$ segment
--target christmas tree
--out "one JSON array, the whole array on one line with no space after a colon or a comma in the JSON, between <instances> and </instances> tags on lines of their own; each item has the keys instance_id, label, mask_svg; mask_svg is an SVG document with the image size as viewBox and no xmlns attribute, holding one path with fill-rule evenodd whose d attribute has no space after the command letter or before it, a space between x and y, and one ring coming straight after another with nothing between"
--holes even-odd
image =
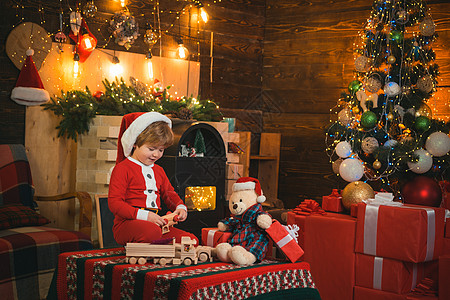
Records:
<instances>
[{"instance_id":1,"label":"christmas tree","mask_svg":"<svg viewBox=\"0 0 450 300\"><path fill-rule=\"evenodd\" d=\"M375 0L369 17L355 44L354 51L354 80L349 83L348 90L342 94L336 107L332 110L336 115L328 129L326 136L327 149L334 172L348 182L361 181L380 182L382 188L399 196L402 184L418 176L427 176L437 181L448 179L450 141L448 123L433 118L432 111L428 103L437 100L432 97L436 89L439 72L432 46L437 36L434 23L424 1L414 0Z\"/></svg>"}]
</instances>

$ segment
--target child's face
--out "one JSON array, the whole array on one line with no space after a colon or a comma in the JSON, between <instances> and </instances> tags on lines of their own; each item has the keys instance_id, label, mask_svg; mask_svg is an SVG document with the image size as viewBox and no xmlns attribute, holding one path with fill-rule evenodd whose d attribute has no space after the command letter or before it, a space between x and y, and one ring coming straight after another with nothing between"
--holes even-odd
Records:
<instances>
[{"instance_id":1,"label":"child's face","mask_svg":"<svg viewBox=\"0 0 450 300\"><path fill-rule=\"evenodd\" d=\"M135 149L131 157L139 161L145 165L151 165L155 163L158 159L162 157L165 149L163 146L154 146L147 144L143 144L143 145L139 147L135 144Z\"/></svg>"}]
</instances>

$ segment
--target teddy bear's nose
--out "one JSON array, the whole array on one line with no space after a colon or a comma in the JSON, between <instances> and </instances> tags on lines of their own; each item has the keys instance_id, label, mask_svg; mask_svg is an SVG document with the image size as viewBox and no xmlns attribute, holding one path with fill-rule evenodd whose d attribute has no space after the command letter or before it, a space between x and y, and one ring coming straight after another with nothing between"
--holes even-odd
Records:
<instances>
[{"instance_id":1,"label":"teddy bear's nose","mask_svg":"<svg viewBox=\"0 0 450 300\"><path fill-rule=\"evenodd\" d=\"M234 204L233 207L233 209L237 209L238 205L236 204Z\"/></svg>"}]
</instances>

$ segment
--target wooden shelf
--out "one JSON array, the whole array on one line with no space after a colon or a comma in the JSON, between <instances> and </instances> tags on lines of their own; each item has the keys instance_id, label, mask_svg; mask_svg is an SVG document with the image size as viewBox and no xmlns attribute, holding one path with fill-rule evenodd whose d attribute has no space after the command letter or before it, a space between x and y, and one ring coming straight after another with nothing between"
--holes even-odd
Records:
<instances>
[{"instance_id":1,"label":"wooden shelf","mask_svg":"<svg viewBox=\"0 0 450 300\"><path fill-rule=\"evenodd\" d=\"M251 155L250 158L252 160L277 160L278 158L277 156L273 156L259 155Z\"/></svg>"}]
</instances>

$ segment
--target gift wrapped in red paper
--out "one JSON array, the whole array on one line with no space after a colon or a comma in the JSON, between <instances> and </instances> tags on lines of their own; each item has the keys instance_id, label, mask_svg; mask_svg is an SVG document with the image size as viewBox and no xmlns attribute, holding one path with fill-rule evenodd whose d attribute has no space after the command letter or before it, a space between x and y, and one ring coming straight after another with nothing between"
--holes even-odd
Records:
<instances>
[{"instance_id":1,"label":"gift wrapped in red paper","mask_svg":"<svg viewBox=\"0 0 450 300\"><path fill-rule=\"evenodd\" d=\"M408 293L416 287L417 283L425 277L425 268L426 264L435 263L436 261L428 263L414 263L401 261L392 259L361 254L356 254L356 263L355 284L358 286L380 290L400 294Z\"/></svg>"},{"instance_id":2,"label":"gift wrapped in red paper","mask_svg":"<svg viewBox=\"0 0 450 300\"><path fill-rule=\"evenodd\" d=\"M294 236L291 235L285 227L276 220L273 220L272 224L266 231L276 245L286 256L291 262L295 262L303 256L304 252L302 248L298 244Z\"/></svg>"},{"instance_id":3,"label":"gift wrapped in red paper","mask_svg":"<svg viewBox=\"0 0 450 300\"><path fill-rule=\"evenodd\" d=\"M450 217L449 217L444 220L446 220L444 233L444 237L446 238L450 238ZM447 209L446 213L448 214L449 212Z\"/></svg>"},{"instance_id":4,"label":"gift wrapped in red paper","mask_svg":"<svg viewBox=\"0 0 450 300\"><path fill-rule=\"evenodd\" d=\"M446 255L444 255L440 256L439 261L439 299L450 299L450 286L449 282L450 276L450 254Z\"/></svg>"},{"instance_id":5,"label":"gift wrapped in red paper","mask_svg":"<svg viewBox=\"0 0 450 300\"><path fill-rule=\"evenodd\" d=\"M419 295L414 293L404 294L397 294L378 290L355 286L354 289L354 295L353 300L381 300L379 299L388 300L413 300L417 299L428 300L438 300L438 297L434 295Z\"/></svg>"},{"instance_id":6,"label":"gift wrapped in red paper","mask_svg":"<svg viewBox=\"0 0 450 300\"><path fill-rule=\"evenodd\" d=\"M428 207L412 205L401 205L401 203L391 203L396 206L380 205L375 205L360 203L358 206L356 239L355 252L410 262L418 263L437 259L442 252L444 233L444 218L445 210L441 208Z\"/></svg>"},{"instance_id":7,"label":"gift wrapped in red paper","mask_svg":"<svg viewBox=\"0 0 450 300\"><path fill-rule=\"evenodd\" d=\"M223 232L218 230L218 228L202 228L202 245L204 245L214 247L221 243L226 243L231 236L231 232Z\"/></svg>"},{"instance_id":8,"label":"gift wrapped in red paper","mask_svg":"<svg viewBox=\"0 0 450 300\"><path fill-rule=\"evenodd\" d=\"M450 238L444 238L443 241L443 246L442 255L445 255L450 254Z\"/></svg>"},{"instance_id":9,"label":"gift wrapped in red paper","mask_svg":"<svg viewBox=\"0 0 450 300\"><path fill-rule=\"evenodd\" d=\"M343 212L344 208L342 202L342 197L338 190L337 189L333 189L331 194L327 196L323 196L322 199L322 207L325 211L338 212Z\"/></svg>"},{"instance_id":10,"label":"gift wrapped in red paper","mask_svg":"<svg viewBox=\"0 0 450 300\"><path fill-rule=\"evenodd\" d=\"M441 207L448 209L450 209L450 182L446 181L442 181L438 183L440 184L442 191L442 198Z\"/></svg>"},{"instance_id":11,"label":"gift wrapped in red paper","mask_svg":"<svg viewBox=\"0 0 450 300\"><path fill-rule=\"evenodd\" d=\"M331 213L324 215L298 215L293 212L288 212L287 224L296 224L300 227L298 239L299 243L305 252L303 260L310 263L313 277L323 299L352 299L354 282L355 282L355 241L356 219L345 214Z\"/></svg>"}]
</instances>

